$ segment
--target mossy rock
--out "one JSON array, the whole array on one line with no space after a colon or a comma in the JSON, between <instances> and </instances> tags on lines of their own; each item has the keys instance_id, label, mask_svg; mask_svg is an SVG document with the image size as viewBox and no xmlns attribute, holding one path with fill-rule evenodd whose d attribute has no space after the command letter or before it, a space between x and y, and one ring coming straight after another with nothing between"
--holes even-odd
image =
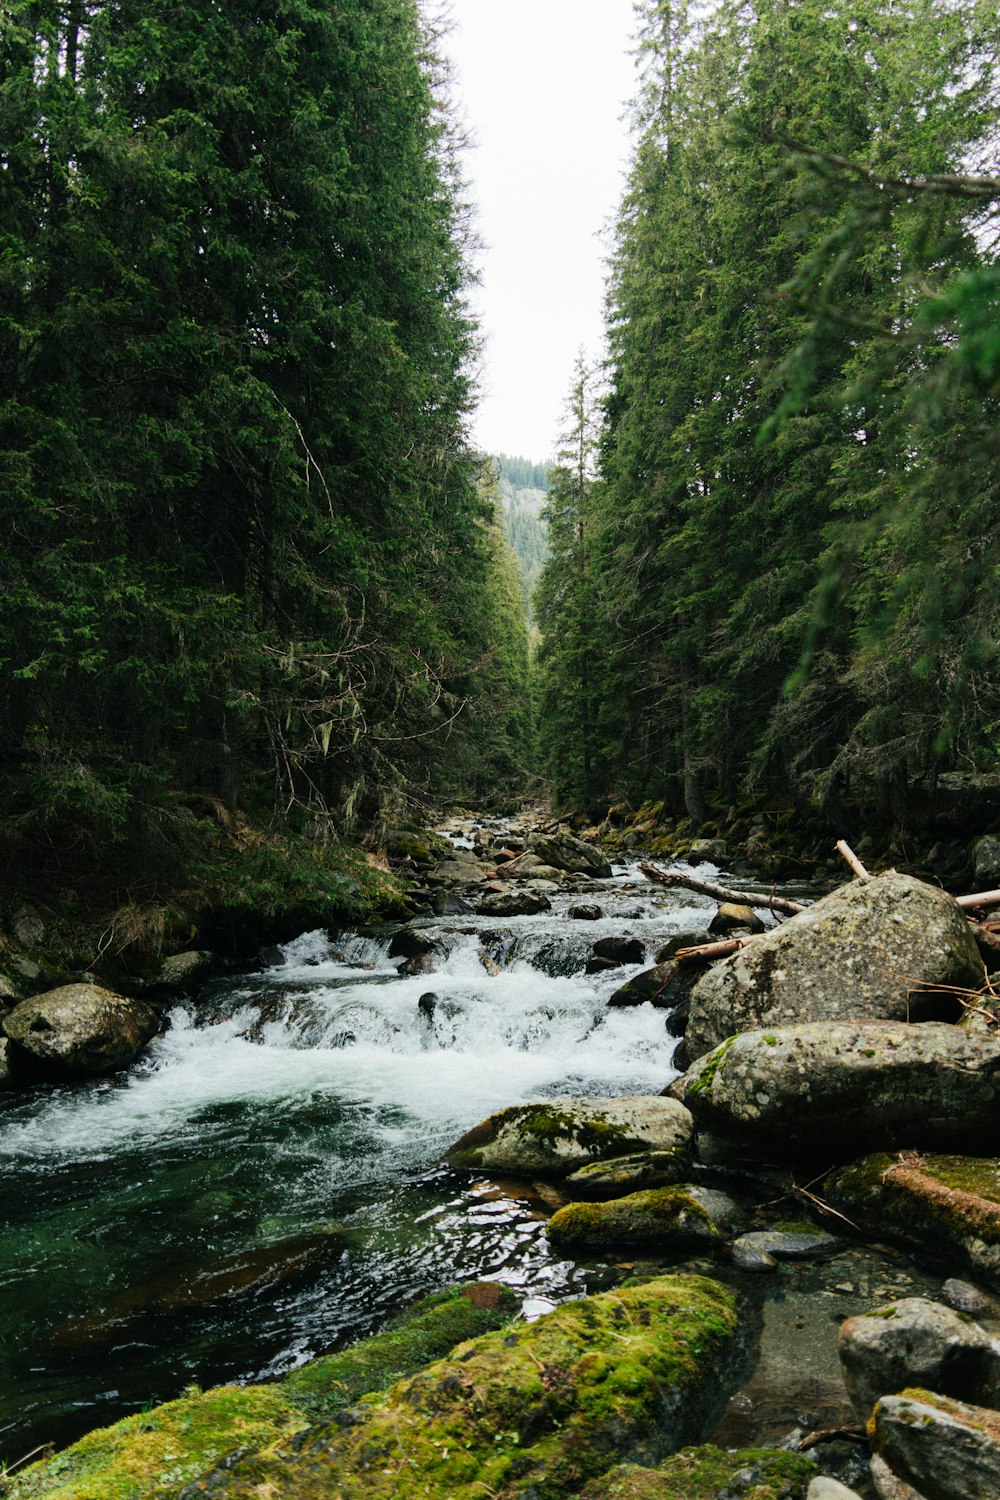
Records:
<instances>
[{"instance_id":1,"label":"mossy rock","mask_svg":"<svg viewBox=\"0 0 1000 1500\"><path fill-rule=\"evenodd\" d=\"M688 1150L694 1126L689 1112L675 1101L658 1096L627 1097L583 1100L565 1098L510 1107L487 1118L453 1145L445 1156L450 1165L476 1170L491 1170L517 1175L563 1178L591 1162L630 1155L646 1150L667 1151Z\"/></svg>"},{"instance_id":2,"label":"mossy rock","mask_svg":"<svg viewBox=\"0 0 1000 1500\"><path fill-rule=\"evenodd\" d=\"M811 1479L819 1472L813 1462L803 1455L776 1449L755 1449L728 1451L709 1446L685 1448L654 1469L631 1465L618 1465L600 1478L587 1484L580 1493L579 1500L716 1500L722 1491L741 1500L805 1500Z\"/></svg>"},{"instance_id":3,"label":"mossy rock","mask_svg":"<svg viewBox=\"0 0 1000 1500\"><path fill-rule=\"evenodd\" d=\"M147 1500L156 1493L172 1493L238 1448L261 1448L303 1429L302 1411L285 1398L279 1386L224 1387L180 1398L91 1432L67 1449L25 1470L11 1480L10 1500Z\"/></svg>"},{"instance_id":4,"label":"mossy rock","mask_svg":"<svg viewBox=\"0 0 1000 1500\"><path fill-rule=\"evenodd\" d=\"M665 1187L683 1182L691 1176L691 1157L688 1151L661 1152L640 1153L588 1164L565 1179L561 1189L574 1200L603 1201L618 1198L644 1189Z\"/></svg>"},{"instance_id":5,"label":"mossy rock","mask_svg":"<svg viewBox=\"0 0 1000 1500\"><path fill-rule=\"evenodd\" d=\"M419 1300L381 1332L336 1353L320 1357L288 1375L281 1384L282 1395L314 1422L325 1422L363 1395L378 1392L442 1357L457 1344L506 1325L519 1309L519 1299L510 1289L498 1283L481 1283L447 1289Z\"/></svg>"},{"instance_id":6,"label":"mossy rock","mask_svg":"<svg viewBox=\"0 0 1000 1500\"><path fill-rule=\"evenodd\" d=\"M548 1238L563 1252L578 1249L612 1247L617 1250L656 1248L665 1251L712 1247L720 1241L720 1235L707 1209L692 1192L682 1186L639 1191L611 1201L570 1203L556 1212L547 1225Z\"/></svg>"},{"instance_id":7,"label":"mossy rock","mask_svg":"<svg viewBox=\"0 0 1000 1500\"><path fill-rule=\"evenodd\" d=\"M897 1154L877 1153L830 1173L824 1181L822 1195L862 1226L939 1256L951 1265L959 1261L996 1289L1000 1287L1000 1159L903 1152Z\"/></svg>"},{"instance_id":8,"label":"mossy rock","mask_svg":"<svg viewBox=\"0 0 1000 1500\"><path fill-rule=\"evenodd\" d=\"M410 1500L424 1495L446 1500L482 1500L483 1495L531 1495L536 1500L576 1496L584 1483L620 1461L654 1464L686 1443L702 1440L714 1425L741 1372L742 1344L734 1296L728 1289L701 1277L666 1277L566 1304L536 1322L459 1345L449 1357L356 1407L337 1424L313 1429L303 1442L278 1441L268 1452L248 1457L184 1489L183 1500L204 1496L243 1500Z\"/></svg>"}]
</instances>

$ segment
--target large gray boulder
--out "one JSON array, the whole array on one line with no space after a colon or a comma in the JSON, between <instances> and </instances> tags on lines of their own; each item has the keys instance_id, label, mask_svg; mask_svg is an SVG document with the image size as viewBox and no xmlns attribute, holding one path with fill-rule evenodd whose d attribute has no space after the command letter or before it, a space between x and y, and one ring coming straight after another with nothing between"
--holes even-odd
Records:
<instances>
[{"instance_id":1,"label":"large gray boulder","mask_svg":"<svg viewBox=\"0 0 1000 1500\"><path fill-rule=\"evenodd\" d=\"M913 878L893 872L843 886L711 968L693 989L690 1017L685 1039L689 1057L699 1057L733 1033L806 1021L911 1020L952 1018L959 1006L947 995L921 986L975 987L980 981L982 964L964 913L947 893Z\"/></svg>"},{"instance_id":2,"label":"large gray boulder","mask_svg":"<svg viewBox=\"0 0 1000 1500\"><path fill-rule=\"evenodd\" d=\"M983 1141L993 1142L1000 1119L1000 1039L969 1033L943 1022L913 1025L897 1022L828 1023L753 1030L731 1038L691 1066L671 1087L671 1093L691 1110L700 1126L725 1139L784 1158L823 1154L832 1157L911 1146L932 1149L981 1149Z\"/></svg>"},{"instance_id":3,"label":"large gray boulder","mask_svg":"<svg viewBox=\"0 0 1000 1500\"><path fill-rule=\"evenodd\" d=\"M877 1404L872 1421L873 1447L892 1472L914 1487L925 1500L996 1500L1000 1493L1000 1413L965 1403L914 1387L896 1395L884 1396Z\"/></svg>"},{"instance_id":4,"label":"large gray boulder","mask_svg":"<svg viewBox=\"0 0 1000 1500\"><path fill-rule=\"evenodd\" d=\"M529 1176L563 1178L589 1164L646 1151L685 1153L689 1149L693 1130L692 1114L675 1100L658 1096L630 1096L614 1098L584 1100L563 1098L511 1107L491 1116L453 1144L445 1158L454 1166Z\"/></svg>"},{"instance_id":5,"label":"large gray boulder","mask_svg":"<svg viewBox=\"0 0 1000 1500\"><path fill-rule=\"evenodd\" d=\"M879 1398L915 1385L977 1405L996 1407L1000 1398L1000 1343L966 1316L926 1298L906 1298L886 1307L843 1321L838 1335L838 1352L847 1390L860 1422L867 1422Z\"/></svg>"},{"instance_id":6,"label":"large gray boulder","mask_svg":"<svg viewBox=\"0 0 1000 1500\"><path fill-rule=\"evenodd\" d=\"M547 865L575 874L587 874L600 878L609 877L612 873L611 866L600 850L566 833L559 832L551 834L534 834L529 843L530 850Z\"/></svg>"},{"instance_id":7,"label":"large gray boulder","mask_svg":"<svg viewBox=\"0 0 1000 1500\"><path fill-rule=\"evenodd\" d=\"M129 1064L160 1029L156 1012L142 1001L130 999L93 984L77 983L58 988L20 1002L3 1020L2 1028L16 1050L46 1071L58 1074L96 1074L114 1071Z\"/></svg>"}]
</instances>

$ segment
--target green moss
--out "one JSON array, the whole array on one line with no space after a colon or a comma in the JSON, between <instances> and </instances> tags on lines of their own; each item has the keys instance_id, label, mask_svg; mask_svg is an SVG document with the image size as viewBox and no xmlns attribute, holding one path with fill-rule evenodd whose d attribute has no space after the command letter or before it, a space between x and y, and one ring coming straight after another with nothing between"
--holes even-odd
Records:
<instances>
[{"instance_id":1,"label":"green moss","mask_svg":"<svg viewBox=\"0 0 1000 1500\"><path fill-rule=\"evenodd\" d=\"M71 1447L31 1467L13 1479L9 1494L12 1500L146 1500L158 1491L172 1490L197 1477L237 1447L264 1447L303 1428L302 1412L285 1399L278 1386L252 1387L222 1387L203 1393L192 1394L92 1432Z\"/></svg>"},{"instance_id":2,"label":"green moss","mask_svg":"<svg viewBox=\"0 0 1000 1500\"><path fill-rule=\"evenodd\" d=\"M778 1045L778 1039L772 1035L765 1035L762 1039L763 1043L772 1047Z\"/></svg>"},{"instance_id":3,"label":"green moss","mask_svg":"<svg viewBox=\"0 0 1000 1500\"><path fill-rule=\"evenodd\" d=\"M604 1203L572 1203L558 1210L549 1221L547 1232L550 1239L562 1249L613 1246L617 1248L678 1248L705 1244L720 1236L704 1206L681 1187L668 1187L642 1190Z\"/></svg>"},{"instance_id":4,"label":"green moss","mask_svg":"<svg viewBox=\"0 0 1000 1500\"><path fill-rule=\"evenodd\" d=\"M797 1221L777 1221L770 1225L772 1231L800 1235L812 1235L816 1233L816 1225L810 1221L801 1220Z\"/></svg>"},{"instance_id":5,"label":"green moss","mask_svg":"<svg viewBox=\"0 0 1000 1500\"><path fill-rule=\"evenodd\" d=\"M282 1394L313 1421L324 1422L363 1395L378 1392L443 1356L457 1344L506 1325L518 1310L519 1302L513 1291L496 1283L476 1283L470 1286L454 1287L420 1300L382 1333L369 1337L342 1351L315 1360L286 1377L281 1386Z\"/></svg>"},{"instance_id":6,"label":"green moss","mask_svg":"<svg viewBox=\"0 0 1000 1500\"><path fill-rule=\"evenodd\" d=\"M189 1493L243 1500L325 1500L406 1500L425 1495L441 1500L482 1500L482 1496L530 1492L539 1500L575 1496L586 1480L604 1471L618 1454L648 1453L653 1460L706 1432L715 1421L727 1391L723 1373L736 1348L739 1321L730 1291L701 1277L663 1277L636 1287L564 1304L536 1323L462 1344L447 1358L353 1410L354 1425L314 1428L305 1444L278 1443L268 1452L240 1461L224 1474L209 1476Z\"/></svg>"},{"instance_id":7,"label":"green moss","mask_svg":"<svg viewBox=\"0 0 1000 1500\"><path fill-rule=\"evenodd\" d=\"M446 1160L453 1166L474 1170L483 1165L482 1150L495 1142L505 1127L511 1127L523 1141L536 1144L540 1150L540 1161L533 1166L534 1171L553 1170L568 1173L578 1164L570 1160L561 1163L554 1148L559 1141L571 1142L583 1152L600 1159L621 1156L647 1148L649 1143L630 1134L626 1126L609 1120L599 1112L584 1114L562 1109L554 1105L514 1105L489 1117L465 1134L446 1154ZM551 1161L543 1166L544 1157L551 1153Z\"/></svg>"},{"instance_id":8,"label":"green moss","mask_svg":"<svg viewBox=\"0 0 1000 1500\"><path fill-rule=\"evenodd\" d=\"M717 1074L729 1049L738 1038L739 1033L729 1037L716 1047L706 1060L699 1075L687 1088L687 1093L692 1096L704 1092L710 1092Z\"/></svg>"},{"instance_id":9,"label":"green moss","mask_svg":"<svg viewBox=\"0 0 1000 1500\"><path fill-rule=\"evenodd\" d=\"M716 1500L722 1491L745 1500L804 1500L810 1481L818 1472L814 1463L803 1455L776 1449L755 1449L731 1451L705 1446L684 1449L654 1469L630 1465L617 1466L600 1478L591 1482L581 1491L579 1500Z\"/></svg>"}]
</instances>

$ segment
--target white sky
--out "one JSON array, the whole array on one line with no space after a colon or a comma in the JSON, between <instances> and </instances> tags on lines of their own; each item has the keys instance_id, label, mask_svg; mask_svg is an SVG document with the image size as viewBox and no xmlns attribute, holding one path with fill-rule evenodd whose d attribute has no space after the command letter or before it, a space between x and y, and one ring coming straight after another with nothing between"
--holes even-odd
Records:
<instances>
[{"instance_id":1,"label":"white sky","mask_svg":"<svg viewBox=\"0 0 1000 1500\"><path fill-rule=\"evenodd\" d=\"M483 281L475 299L486 341L481 384L482 403L474 423L474 438L485 452L504 451L544 462L555 453L576 354L581 344L591 358L601 351L606 229L618 206L628 154L628 134L623 112L635 89L632 0L451 0L454 29L444 44L454 63L454 94L459 117L474 141L465 163L484 247L479 260Z\"/></svg>"}]
</instances>

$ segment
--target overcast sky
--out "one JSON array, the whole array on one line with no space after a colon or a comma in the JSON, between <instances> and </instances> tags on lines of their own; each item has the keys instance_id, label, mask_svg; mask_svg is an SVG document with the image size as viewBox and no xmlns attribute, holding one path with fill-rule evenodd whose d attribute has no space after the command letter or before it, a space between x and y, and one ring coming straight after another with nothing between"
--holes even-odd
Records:
<instances>
[{"instance_id":1,"label":"overcast sky","mask_svg":"<svg viewBox=\"0 0 1000 1500\"><path fill-rule=\"evenodd\" d=\"M621 115L634 90L632 0L452 0L453 31L445 43L455 68L454 90L460 118L474 139L465 163L485 245L480 258L483 285L476 296L486 338L482 383L483 397L473 430L478 444L488 452L504 451L543 461L554 454L576 353L581 345L594 357L601 346L606 226L617 208L628 154L627 127Z\"/></svg>"}]
</instances>

